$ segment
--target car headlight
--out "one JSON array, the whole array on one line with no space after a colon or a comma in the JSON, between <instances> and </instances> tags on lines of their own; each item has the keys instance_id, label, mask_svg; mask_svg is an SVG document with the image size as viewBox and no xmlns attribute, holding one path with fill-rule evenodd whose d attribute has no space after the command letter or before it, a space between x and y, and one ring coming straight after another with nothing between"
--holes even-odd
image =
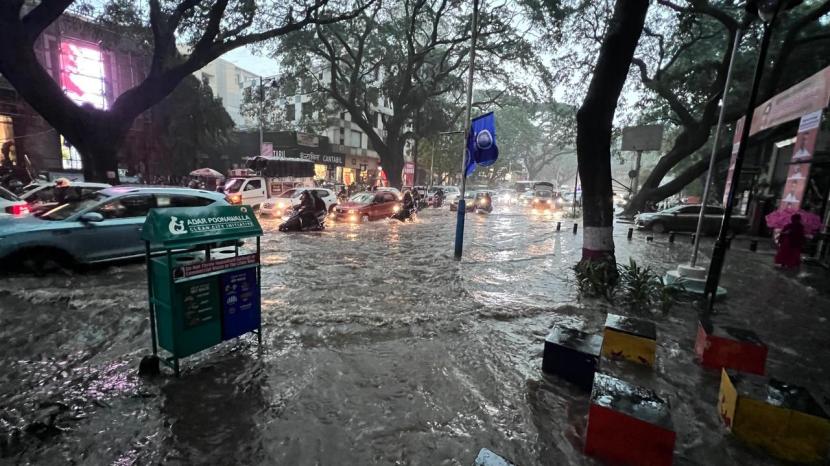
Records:
<instances>
[{"instance_id":1,"label":"car headlight","mask_svg":"<svg viewBox=\"0 0 830 466\"><path fill-rule=\"evenodd\" d=\"M396 205L393 208L393 212L396 213L400 212L401 208L400 206Z\"/></svg>"}]
</instances>

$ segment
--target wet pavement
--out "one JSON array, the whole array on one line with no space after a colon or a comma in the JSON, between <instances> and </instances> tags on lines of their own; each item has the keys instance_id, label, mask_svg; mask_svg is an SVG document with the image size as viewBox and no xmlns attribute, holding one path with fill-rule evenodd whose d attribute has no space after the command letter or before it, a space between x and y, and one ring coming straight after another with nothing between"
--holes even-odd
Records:
<instances>
[{"instance_id":1,"label":"wet pavement","mask_svg":"<svg viewBox=\"0 0 830 466\"><path fill-rule=\"evenodd\" d=\"M0 464L104 464L469 465L484 446L520 465L596 465L581 453L590 395L560 380L543 377L540 369L544 338L558 322L589 331L600 330L608 308L599 302L578 300L571 268L580 256L581 234L571 234L572 221L562 220L562 232L556 233L556 218L531 217L518 210L468 216L465 256L460 263L451 258L455 215L445 210L430 210L411 223L337 224L320 233L277 234L277 220L264 220L262 290L264 345L259 348L254 337L245 337L183 360L182 377L138 378L137 363L150 349L144 269L141 263L122 264L69 275L1 277L0 286ZM751 253L738 244L729 253L723 282L732 296L718 307L723 323L750 327L770 346L768 373L786 381L810 387L821 402L827 403L830 362L830 294L804 285L804 278L773 270L771 254ZM695 309L688 303L674 308L667 317L657 316L656 390L670 403L676 433L675 465L779 464L762 453L743 446L722 429L716 407L720 375L694 364ZM648 243L640 232L626 241L627 225L618 225L615 236L619 262L631 256L663 273L689 257L690 245L684 236L671 245L663 235Z\"/></svg>"}]
</instances>

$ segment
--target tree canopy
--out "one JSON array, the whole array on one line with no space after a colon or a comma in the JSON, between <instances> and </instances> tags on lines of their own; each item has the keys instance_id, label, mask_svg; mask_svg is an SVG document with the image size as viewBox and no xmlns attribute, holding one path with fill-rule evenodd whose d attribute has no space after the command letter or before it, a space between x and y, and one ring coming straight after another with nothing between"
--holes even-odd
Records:
<instances>
[{"instance_id":1,"label":"tree canopy","mask_svg":"<svg viewBox=\"0 0 830 466\"><path fill-rule=\"evenodd\" d=\"M117 180L117 152L135 118L170 94L183 79L223 54L236 48L296 32L314 24L330 24L355 17L371 0L365 2L314 0L286 0L265 2L250 0L148 0L146 14L140 17L142 26L150 30L152 51L146 77L141 83L117 97L108 109L77 105L64 94L60 86L38 61L34 45L39 36L69 8L81 3L70 0L43 0L34 4L20 0L13 0L0 3L0 71L15 88L20 95L81 153L86 177L91 180ZM112 4L105 2L99 5L102 9L125 3L120 0ZM186 46L189 52L184 55L178 50L180 45ZM124 18L133 23L137 18Z\"/></svg>"},{"instance_id":2,"label":"tree canopy","mask_svg":"<svg viewBox=\"0 0 830 466\"><path fill-rule=\"evenodd\" d=\"M293 74L307 73L339 108L344 109L367 136L372 146L379 154L392 184L400 184L404 147L413 130L413 123L428 102L443 101L450 105L460 102L464 89L463 73L468 65L471 27L470 4L446 0L389 0L362 11L353 21L322 25L280 40L274 55L281 57L284 68ZM509 66L531 66L535 59L532 46L514 25L519 13L510 2L491 2L480 11L478 52L484 58L476 64L476 79L507 83L512 82ZM387 108L393 112L378 112Z\"/></svg>"}]
</instances>

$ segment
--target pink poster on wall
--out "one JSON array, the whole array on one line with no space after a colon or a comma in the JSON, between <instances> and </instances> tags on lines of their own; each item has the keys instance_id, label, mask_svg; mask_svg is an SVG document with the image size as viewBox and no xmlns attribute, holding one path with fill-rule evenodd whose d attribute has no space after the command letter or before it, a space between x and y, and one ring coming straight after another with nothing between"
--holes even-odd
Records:
<instances>
[{"instance_id":1,"label":"pink poster on wall","mask_svg":"<svg viewBox=\"0 0 830 466\"><path fill-rule=\"evenodd\" d=\"M787 178L783 190L779 207L786 209L800 209L806 189L819 131L822 114L821 110L804 115L801 119L798 132L790 163Z\"/></svg>"}]
</instances>

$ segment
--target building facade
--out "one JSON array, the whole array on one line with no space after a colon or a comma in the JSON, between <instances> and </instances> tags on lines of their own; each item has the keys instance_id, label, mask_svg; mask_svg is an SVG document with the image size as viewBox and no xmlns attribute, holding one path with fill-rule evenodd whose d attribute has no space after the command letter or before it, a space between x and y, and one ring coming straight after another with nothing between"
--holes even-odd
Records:
<instances>
[{"instance_id":1,"label":"building facade","mask_svg":"<svg viewBox=\"0 0 830 466\"><path fill-rule=\"evenodd\" d=\"M215 60L194 74L199 79L209 84L215 97L221 98L224 107L238 128L245 129L256 127L257 123L254 119L248 118L240 114L246 87L259 84L260 76L244 69L226 60L220 58Z\"/></svg>"},{"instance_id":2,"label":"building facade","mask_svg":"<svg viewBox=\"0 0 830 466\"><path fill-rule=\"evenodd\" d=\"M89 104L101 109L108 109L122 93L143 81L149 68L149 57L134 44L115 33L94 24L87 18L71 14L64 14L47 28L35 42L34 49L43 67L62 88L67 95L79 105ZM0 76L0 142L3 148L3 157L16 163L25 156L36 171L78 178L83 167L80 154L36 112L20 98L10 84ZM148 111L135 121L119 155L119 166L123 175L139 171L146 165L153 150L152 127Z\"/></svg>"},{"instance_id":3,"label":"building facade","mask_svg":"<svg viewBox=\"0 0 830 466\"><path fill-rule=\"evenodd\" d=\"M299 129L307 117L317 121L322 116L325 123L318 130L318 135L326 138L330 145L330 152L344 155L344 164L326 175L325 181L334 183L371 185L384 182L385 177L379 155L373 146L366 132L354 122L348 112L341 111L333 101L329 100L324 103L301 91L312 86L308 83L302 83L296 95L282 98L277 105L285 112L285 118L288 128ZM386 134L386 122L395 114L391 102L382 95L376 104L372 106L372 122L375 133L385 140ZM317 71L317 79L324 83L330 80L330 74L327 68L322 68ZM272 142L265 138L265 143Z\"/></svg>"}]
</instances>

